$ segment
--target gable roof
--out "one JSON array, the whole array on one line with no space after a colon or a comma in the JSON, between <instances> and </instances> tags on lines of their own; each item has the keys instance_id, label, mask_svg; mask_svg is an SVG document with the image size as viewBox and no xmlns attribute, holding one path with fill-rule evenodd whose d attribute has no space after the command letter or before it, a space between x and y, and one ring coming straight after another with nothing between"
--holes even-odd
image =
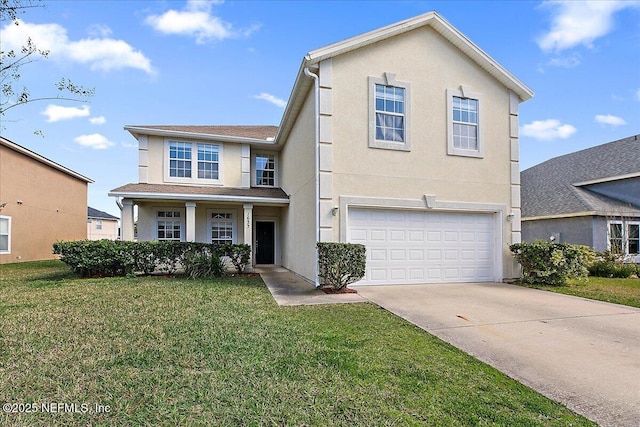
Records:
<instances>
[{"instance_id":1,"label":"gable roof","mask_svg":"<svg viewBox=\"0 0 640 427\"><path fill-rule=\"evenodd\" d=\"M91 207L88 207L88 215L86 215L90 218L95 218L111 220L119 220L119 218L105 212L95 209Z\"/></svg>"},{"instance_id":2,"label":"gable roof","mask_svg":"<svg viewBox=\"0 0 640 427\"><path fill-rule=\"evenodd\" d=\"M93 183L94 181L90 179L45 157L18 144L0 136L0 144L16 152L33 159L43 164L87 183Z\"/></svg>"},{"instance_id":3,"label":"gable roof","mask_svg":"<svg viewBox=\"0 0 640 427\"><path fill-rule=\"evenodd\" d=\"M626 202L602 195L589 190L589 184L627 179L635 179L640 176L640 134L554 158L546 161L521 172L521 194L523 219L535 217L559 217L580 214L607 215L616 212L626 212L640 215L640 206L633 206Z\"/></svg>"},{"instance_id":4,"label":"gable roof","mask_svg":"<svg viewBox=\"0 0 640 427\"><path fill-rule=\"evenodd\" d=\"M533 91L503 67L443 18L435 10L427 13L332 44L309 52L304 58L299 70L280 125L276 143L286 138L302 106L306 94L313 84L312 79L305 76L304 69L316 66L320 62L381 41L424 26L429 26L454 45L491 75L516 94L522 102L533 97Z\"/></svg>"},{"instance_id":5,"label":"gable roof","mask_svg":"<svg viewBox=\"0 0 640 427\"><path fill-rule=\"evenodd\" d=\"M139 134L183 137L199 139L211 139L230 142L265 143L278 144L286 139L303 105L306 96L314 81L305 75L304 69L316 67L320 62L424 26L429 26L454 45L505 86L517 94L522 103L533 96L533 91L524 84L449 23L436 12L432 11L428 13L393 24L311 51L303 59L279 126L124 126L136 139Z\"/></svg>"}]
</instances>

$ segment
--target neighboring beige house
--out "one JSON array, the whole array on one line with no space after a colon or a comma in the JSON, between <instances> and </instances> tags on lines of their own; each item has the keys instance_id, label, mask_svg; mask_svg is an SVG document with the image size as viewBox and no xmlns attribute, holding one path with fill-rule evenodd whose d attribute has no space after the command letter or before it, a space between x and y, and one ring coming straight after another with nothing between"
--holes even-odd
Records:
<instances>
[{"instance_id":1,"label":"neighboring beige house","mask_svg":"<svg viewBox=\"0 0 640 427\"><path fill-rule=\"evenodd\" d=\"M134 205L138 206L138 239L143 240L229 241L252 245L252 265L269 264L284 266L312 282L317 279L316 241L357 242L367 246L367 269L362 284L499 281L519 275L507 246L520 240L520 185L518 145L518 106L533 96L533 92L436 13L432 12L309 52L303 59L280 126L125 126L139 142L139 181L112 190L109 194L122 199L122 239L133 240Z\"/></svg>"},{"instance_id":2,"label":"neighboring beige house","mask_svg":"<svg viewBox=\"0 0 640 427\"><path fill-rule=\"evenodd\" d=\"M100 240L104 239L111 240L117 240L119 237L119 218L102 211L89 207L88 206L87 221L87 240Z\"/></svg>"},{"instance_id":3,"label":"neighboring beige house","mask_svg":"<svg viewBox=\"0 0 640 427\"><path fill-rule=\"evenodd\" d=\"M60 240L82 240L86 238L86 222L88 185L92 180L52 161L5 138L0 137L0 264L38 260L52 259L52 244Z\"/></svg>"}]
</instances>

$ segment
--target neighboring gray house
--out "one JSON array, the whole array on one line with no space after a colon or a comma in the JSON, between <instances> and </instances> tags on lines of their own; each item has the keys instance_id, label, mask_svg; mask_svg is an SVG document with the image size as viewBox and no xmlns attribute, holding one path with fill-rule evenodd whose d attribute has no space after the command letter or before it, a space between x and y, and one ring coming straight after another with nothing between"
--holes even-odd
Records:
<instances>
[{"instance_id":1,"label":"neighboring gray house","mask_svg":"<svg viewBox=\"0 0 640 427\"><path fill-rule=\"evenodd\" d=\"M627 255L636 262L640 262L639 248L640 244L640 134L548 160L521 172L522 219L522 240L528 242L539 239L548 240L553 237L558 241L592 246L598 252L609 250Z\"/></svg>"}]
</instances>

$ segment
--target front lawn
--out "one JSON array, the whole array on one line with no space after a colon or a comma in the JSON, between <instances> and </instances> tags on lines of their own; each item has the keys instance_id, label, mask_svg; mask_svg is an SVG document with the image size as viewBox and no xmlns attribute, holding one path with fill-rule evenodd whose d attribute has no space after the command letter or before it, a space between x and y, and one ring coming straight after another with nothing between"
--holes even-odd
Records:
<instances>
[{"instance_id":1,"label":"front lawn","mask_svg":"<svg viewBox=\"0 0 640 427\"><path fill-rule=\"evenodd\" d=\"M196 281L157 277L90 279L74 279L63 264L53 261L0 267L0 403L13 403L16 410L37 409L35 413L9 414L0 412L0 425L122 425L317 426L468 425L577 426L594 424L392 314L371 304L278 307L259 277L235 278L216 281Z\"/></svg>"},{"instance_id":2,"label":"front lawn","mask_svg":"<svg viewBox=\"0 0 640 427\"><path fill-rule=\"evenodd\" d=\"M588 281L570 280L567 285L561 286L525 285L532 287L564 294L581 297L640 308L640 279L630 278L631 279L589 277Z\"/></svg>"}]
</instances>

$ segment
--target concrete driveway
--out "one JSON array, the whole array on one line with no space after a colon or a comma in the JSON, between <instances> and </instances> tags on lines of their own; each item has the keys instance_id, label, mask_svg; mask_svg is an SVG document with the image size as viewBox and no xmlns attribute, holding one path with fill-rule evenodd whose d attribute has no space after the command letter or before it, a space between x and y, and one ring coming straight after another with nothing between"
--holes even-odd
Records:
<instances>
[{"instance_id":1,"label":"concrete driveway","mask_svg":"<svg viewBox=\"0 0 640 427\"><path fill-rule=\"evenodd\" d=\"M625 426L640 427L640 309L595 301L510 285L495 283L475 284L446 284L371 286L354 286L362 296L485 362L530 387L604 426Z\"/></svg>"}]
</instances>

